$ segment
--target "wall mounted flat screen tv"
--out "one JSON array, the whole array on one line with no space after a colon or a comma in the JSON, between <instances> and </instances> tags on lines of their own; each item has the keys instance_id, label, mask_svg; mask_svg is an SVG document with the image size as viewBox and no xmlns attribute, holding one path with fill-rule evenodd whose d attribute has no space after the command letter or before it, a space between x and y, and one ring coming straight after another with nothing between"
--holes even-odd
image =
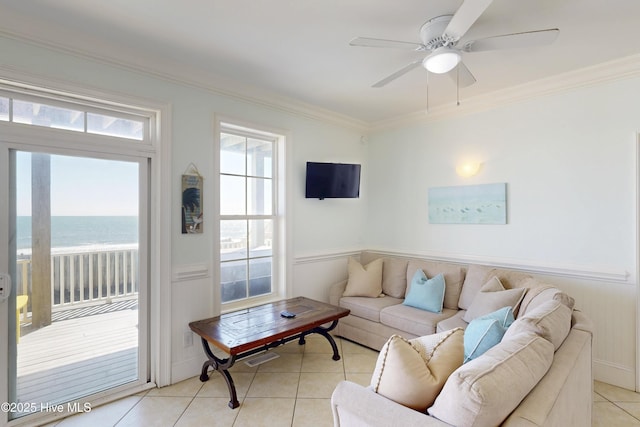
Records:
<instances>
[{"instance_id":1,"label":"wall mounted flat screen tv","mask_svg":"<svg viewBox=\"0 0 640 427\"><path fill-rule=\"evenodd\" d=\"M306 171L306 198L316 198L320 199L331 198L359 198L359 193L361 164L355 164L307 162Z\"/></svg>"}]
</instances>

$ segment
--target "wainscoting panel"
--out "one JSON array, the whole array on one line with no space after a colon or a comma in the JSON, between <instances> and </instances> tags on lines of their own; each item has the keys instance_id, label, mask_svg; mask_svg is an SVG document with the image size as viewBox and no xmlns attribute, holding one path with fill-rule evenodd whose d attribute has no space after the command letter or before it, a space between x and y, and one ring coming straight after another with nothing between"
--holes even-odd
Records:
<instances>
[{"instance_id":1,"label":"wainscoting panel","mask_svg":"<svg viewBox=\"0 0 640 427\"><path fill-rule=\"evenodd\" d=\"M540 280L558 287L574 298L576 302L576 309L583 311L591 320L594 326L593 353L593 371L594 379L635 391L636 365L636 290L635 279L625 271L583 268L572 266L536 266L532 264L507 260L483 259L448 255L404 253L392 251L374 250L382 255L422 258L465 264L474 263L525 271ZM318 255L299 257L294 260L293 289L294 296L302 295L324 301L328 301L328 290L331 284L347 278L347 261L349 256L359 256L357 250Z\"/></svg>"},{"instance_id":2,"label":"wainscoting panel","mask_svg":"<svg viewBox=\"0 0 640 427\"><path fill-rule=\"evenodd\" d=\"M318 255L296 258L293 269L292 290L292 296L304 296L321 301L329 302L329 289L331 285L347 278L347 262L349 257L352 256L359 258L359 252L350 251L323 255Z\"/></svg>"},{"instance_id":3,"label":"wainscoting panel","mask_svg":"<svg viewBox=\"0 0 640 427\"><path fill-rule=\"evenodd\" d=\"M198 277L189 280L184 277L173 281L171 292L171 313L164 314L171 317L171 384L175 383L199 374L202 364L206 360L199 337L187 327L190 322L210 317L216 315L214 301L214 288L210 277ZM181 267L180 269L174 269L174 280L176 270L185 272L204 271L200 268Z\"/></svg>"}]
</instances>

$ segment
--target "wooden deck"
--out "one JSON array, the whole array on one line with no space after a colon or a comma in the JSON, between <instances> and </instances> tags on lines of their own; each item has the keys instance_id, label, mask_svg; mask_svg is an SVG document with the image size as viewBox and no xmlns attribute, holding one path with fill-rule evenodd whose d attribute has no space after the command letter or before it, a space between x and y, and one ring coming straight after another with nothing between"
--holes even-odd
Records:
<instances>
[{"instance_id":1,"label":"wooden deck","mask_svg":"<svg viewBox=\"0 0 640 427\"><path fill-rule=\"evenodd\" d=\"M118 311L57 321L48 326L22 336L18 345L17 387L18 401L28 403L63 403L119 385L136 380L138 375L138 309L126 309Z\"/></svg>"}]
</instances>

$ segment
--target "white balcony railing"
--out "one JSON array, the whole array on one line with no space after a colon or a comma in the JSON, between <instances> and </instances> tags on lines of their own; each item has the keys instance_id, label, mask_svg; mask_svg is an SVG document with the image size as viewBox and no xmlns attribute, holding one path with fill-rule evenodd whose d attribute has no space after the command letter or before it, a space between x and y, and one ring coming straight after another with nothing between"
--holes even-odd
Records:
<instances>
[{"instance_id":1,"label":"white balcony railing","mask_svg":"<svg viewBox=\"0 0 640 427\"><path fill-rule=\"evenodd\" d=\"M137 245L122 246L87 249L77 248L60 249L51 255L51 311L55 312L73 308L79 308L94 305L108 303L118 300L136 298L139 290L138 273L136 269L138 262L138 250ZM17 261L17 284L18 294L31 296L33 287L31 276L31 256L24 256ZM27 319L27 315L31 310L30 297L28 304L21 309L20 316L22 323Z\"/></svg>"}]
</instances>

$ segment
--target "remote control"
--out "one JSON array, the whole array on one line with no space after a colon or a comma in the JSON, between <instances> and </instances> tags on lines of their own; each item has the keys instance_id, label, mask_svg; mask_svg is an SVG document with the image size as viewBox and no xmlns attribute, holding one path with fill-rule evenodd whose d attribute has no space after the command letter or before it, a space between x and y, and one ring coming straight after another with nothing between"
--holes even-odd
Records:
<instances>
[{"instance_id":1,"label":"remote control","mask_svg":"<svg viewBox=\"0 0 640 427\"><path fill-rule=\"evenodd\" d=\"M293 318L297 315L296 314L285 310L280 313L281 316L287 318Z\"/></svg>"}]
</instances>

